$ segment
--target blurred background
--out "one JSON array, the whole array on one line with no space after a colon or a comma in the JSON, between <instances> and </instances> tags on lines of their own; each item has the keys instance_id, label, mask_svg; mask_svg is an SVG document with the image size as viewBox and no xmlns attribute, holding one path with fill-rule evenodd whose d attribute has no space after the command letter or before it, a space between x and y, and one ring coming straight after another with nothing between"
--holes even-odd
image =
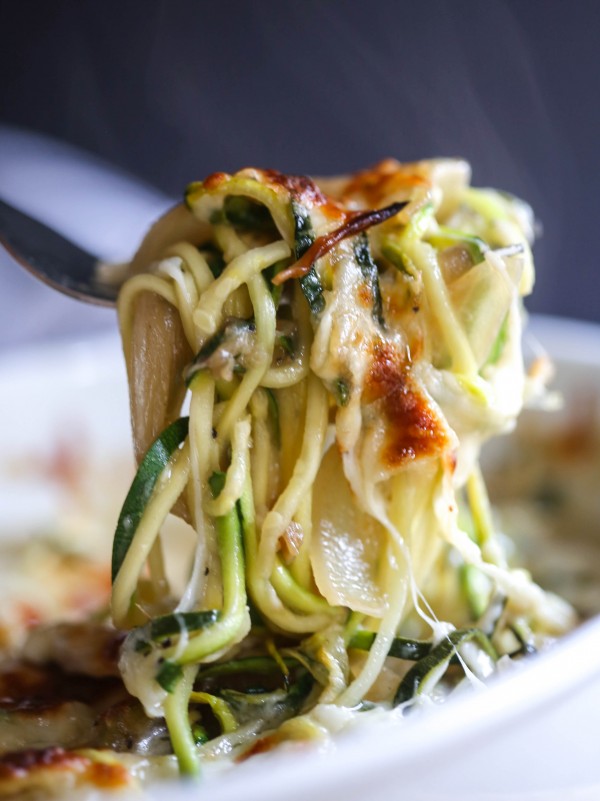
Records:
<instances>
[{"instance_id":1,"label":"blurred background","mask_svg":"<svg viewBox=\"0 0 600 801\"><path fill-rule=\"evenodd\" d=\"M81 147L142 179L170 197L179 198L186 183L216 170L231 171L252 164L296 173L321 174L355 170L389 155L406 161L436 155L465 156L473 166L473 184L496 186L525 198L534 207L542 233L535 249L539 283L527 304L531 311L600 320L598 309L598 181L600 174L600 59L597 45L600 5L596 0L429 0L425 2L338 0L305 0L301 3L182 0L53 0L49 2L0 0L0 123L36 131ZM115 327L115 312L84 306L37 284L5 255L0 254L0 348L32 340ZM7 163L0 152L0 197ZM79 210L89 226L93 206Z\"/></svg>"}]
</instances>

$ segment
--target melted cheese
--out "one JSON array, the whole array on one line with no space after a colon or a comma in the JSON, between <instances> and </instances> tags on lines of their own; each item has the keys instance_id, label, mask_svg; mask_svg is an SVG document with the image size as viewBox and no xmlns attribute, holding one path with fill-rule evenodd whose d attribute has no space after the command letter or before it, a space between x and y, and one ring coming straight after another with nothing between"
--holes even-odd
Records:
<instances>
[{"instance_id":1,"label":"melted cheese","mask_svg":"<svg viewBox=\"0 0 600 801\"><path fill-rule=\"evenodd\" d=\"M533 283L524 209L506 197L469 188L470 170L464 161L443 159L403 165L391 159L348 178L318 181L252 168L230 175L220 172L190 186L185 199L197 220L179 207L153 228L133 263L133 270L150 269L125 284L120 303L137 457L180 413L190 385L186 442L158 475L138 528L121 531L129 551L117 571L112 609L119 626L132 626L119 654L117 699L55 694L35 719L11 700L5 725L6 748L22 749L0 763L0 792L42 787L127 786L167 755L166 719L179 760L189 766L201 752L204 761L227 762L244 750L247 756L286 741L324 738L368 720L380 725L401 715L387 710L408 665L390 665L389 649L399 632L429 633L433 648L469 618L456 598L459 566L477 566L490 585L508 596L508 613L553 632L571 626L570 608L541 590L524 571L507 567L496 538L483 544L458 525L459 492L476 471L482 444L511 428L523 405L526 383L521 352L521 296ZM254 712L198 750L190 728L203 692L190 696L197 666L256 652L293 658L315 678L313 691L291 712L283 689L274 692L272 730ZM84 626L37 630L23 651L43 671L75 672L99 679L114 674L121 635ZM197 542L186 550L190 570L180 569L178 587L163 570L159 531L168 508L192 525ZM215 608L214 623L186 624L163 640L151 634L153 616L204 611ZM464 672L473 682L489 673L493 665L472 642L459 651ZM166 657L183 676L174 696L160 686L158 671ZM370 650L358 658L347 647L355 624L373 634ZM249 596L271 633L250 632ZM148 763L112 753L102 759L94 749L103 746L148 757ZM225 470L224 489L212 498L209 477ZM25 593L35 609L43 606L32 585L44 577L36 572ZM248 205L240 223L229 218L231 199ZM445 661L428 672L427 687L434 687L447 668ZM370 714L356 712L357 705L372 697L380 706ZM61 596L59 605L68 616L75 604ZM78 565L76 571L88 586L92 576ZM424 592L434 584L435 610ZM253 476L256 510L247 484ZM285 283L300 278L292 292ZM262 225L248 225L257 213Z\"/></svg>"}]
</instances>

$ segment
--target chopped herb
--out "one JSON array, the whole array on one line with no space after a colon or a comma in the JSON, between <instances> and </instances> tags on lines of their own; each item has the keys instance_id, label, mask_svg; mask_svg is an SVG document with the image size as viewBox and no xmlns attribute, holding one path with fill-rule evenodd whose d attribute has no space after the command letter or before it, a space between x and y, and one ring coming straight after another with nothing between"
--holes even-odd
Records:
<instances>
[{"instance_id":1,"label":"chopped herb","mask_svg":"<svg viewBox=\"0 0 600 801\"><path fill-rule=\"evenodd\" d=\"M300 283L304 294L308 302L310 308L313 314L317 315L321 313L325 306L325 300L323 294L322 283L313 265L308 272L300 278Z\"/></svg>"},{"instance_id":2,"label":"chopped herb","mask_svg":"<svg viewBox=\"0 0 600 801\"><path fill-rule=\"evenodd\" d=\"M160 665L155 677L157 682L166 692L171 693L173 692L177 684L182 677L183 672L181 666L168 660L164 660Z\"/></svg>"},{"instance_id":3,"label":"chopped herb","mask_svg":"<svg viewBox=\"0 0 600 801\"><path fill-rule=\"evenodd\" d=\"M343 407L347 406L350 399L350 388L348 382L340 378L335 382L336 396L336 401L339 406Z\"/></svg>"},{"instance_id":4,"label":"chopped herb","mask_svg":"<svg viewBox=\"0 0 600 801\"><path fill-rule=\"evenodd\" d=\"M315 240L315 236L309 214L307 209L295 200L291 200L291 205L295 228L294 251L294 257L297 261L309 249Z\"/></svg>"},{"instance_id":5,"label":"chopped herb","mask_svg":"<svg viewBox=\"0 0 600 801\"><path fill-rule=\"evenodd\" d=\"M134 648L135 652L147 656L151 652L152 648L151 644L147 641L142 639L138 639L135 643L135 647Z\"/></svg>"},{"instance_id":6,"label":"chopped herb","mask_svg":"<svg viewBox=\"0 0 600 801\"><path fill-rule=\"evenodd\" d=\"M363 276L367 285L370 289L373 301L373 318L379 323L381 327L385 327L385 322L383 318L383 310L381 292L380 290L378 268L372 258L367 234L363 232L356 237L354 245L354 253L356 260L360 267Z\"/></svg>"},{"instance_id":7,"label":"chopped herb","mask_svg":"<svg viewBox=\"0 0 600 801\"><path fill-rule=\"evenodd\" d=\"M226 473L221 471L216 471L212 473L209 479L209 485L211 489L214 498L216 498L224 488L226 476Z\"/></svg>"},{"instance_id":8,"label":"chopped herb","mask_svg":"<svg viewBox=\"0 0 600 801\"><path fill-rule=\"evenodd\" d=\"M292 199L291 204L295 227L294 252L295 261L300 259L309 249L315 241L315 237L308 210L296 201ZM322 284L313 264L306 274L300 278L300 284L312 313L316 315L320 314L325 306Z\"/></svg>"}]
</instances>

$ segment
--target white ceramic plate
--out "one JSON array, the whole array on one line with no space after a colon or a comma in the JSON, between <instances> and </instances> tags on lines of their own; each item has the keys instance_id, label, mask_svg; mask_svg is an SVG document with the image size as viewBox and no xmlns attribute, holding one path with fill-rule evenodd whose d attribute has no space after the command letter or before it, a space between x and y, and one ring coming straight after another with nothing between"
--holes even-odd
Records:
<instances>
[{"instance_id":1,"label":"white ceramic plate","mask_svg":"<svg viewBox=\"0 0 600 801\"><path fill-rule=\"evenodd\" d=\"M307 747L257 757L218 777L207 779L206 789L184 786L157 789L151 796L181 801L204 796L214 801L345 801L403 799L481 801L488 799L600 799L600 618L592 619L546 655L532 659L484 690L463 695L432 711L411 716L400 725L384 725L343 735L327 749ZM59 514L58 502L44 482L12 469L24 454L49 453L66 434L84 439L90 451L90 464L108 466L128 449L129 429L125 381L119 342L114 336L95 340L23 349L6 355L0 361L0 394L3 412L0 422L0 530L21 536ZM540 317L532 322L533 342L542 344L557 360L559 383L567 402L582 389L595 399L597 418L600 422L600 326Z\"/></svg>"}]
</instances>

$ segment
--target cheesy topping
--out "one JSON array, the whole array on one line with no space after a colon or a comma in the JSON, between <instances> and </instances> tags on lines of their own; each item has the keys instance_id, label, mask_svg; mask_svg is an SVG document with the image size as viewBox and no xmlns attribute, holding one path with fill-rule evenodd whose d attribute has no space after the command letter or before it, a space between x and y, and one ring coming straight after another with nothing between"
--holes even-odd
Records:
<instances>
[{"instance_id":1,"label":"cheesy topping","mask_svg":"<svg viewBox=\"0 0 600 801\"><path fill-rule=\"evenodd\" d=\"M379 720L383 712L441 698L465 677L477 682L496 672L498 661L538 648L575 623L572 608L534 583L529 574L510 565L492 515L479 465L480 448L491 437L511 430L524 403L527 383L521 350L522 298L533 286L530 213L524 203L502 193L470 187L470 170L465 161L441 159L405 164L390 159L352 176L317 180L249 167L232 175L218 172L188 187L184 203L160 219L141 246L119 298L119 314L129 381L137 473L118 520L112 555L112 632L73 627L42 629L30 637L23 655L38 666L95 677L121 676L116 701L100 709L87 698L60 697L49 714L86 721L94 735L87 740L67 727L57 742L39 741L36 752L7 753L0 771L0 785L67 771L75 781L125 783L137 770L119 758L104 763L93 750L103 746L160 761L174 751L181 773L198 774L202 764L244 758L285 741L319 739L365 718ZM183 557L163 527L170 513L183 520L193 543ZM20 732L28 731L26 717L13 703L8 716ZM12 740L24 749L30 744L30 734Z\"/></svg>"}]
</instances>

